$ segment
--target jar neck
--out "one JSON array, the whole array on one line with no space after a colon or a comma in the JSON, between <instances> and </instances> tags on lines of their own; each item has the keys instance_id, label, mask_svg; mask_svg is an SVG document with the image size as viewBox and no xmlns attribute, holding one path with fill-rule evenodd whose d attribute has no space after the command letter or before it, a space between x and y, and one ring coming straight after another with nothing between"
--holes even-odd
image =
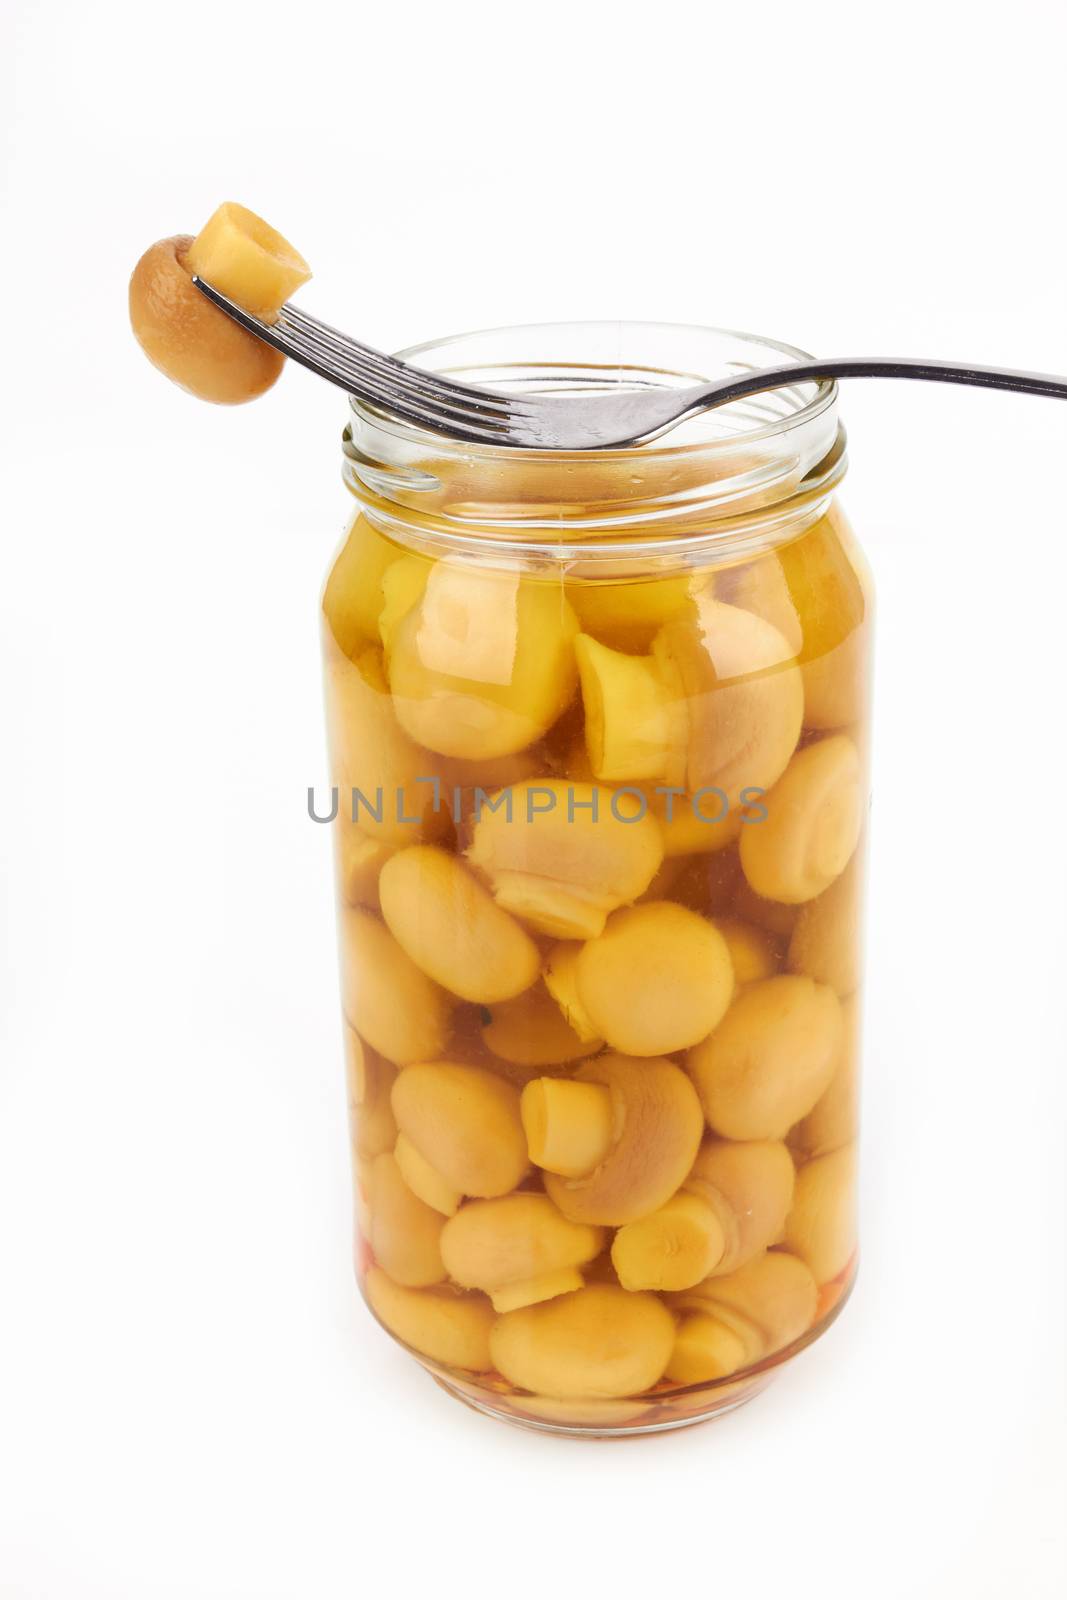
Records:
<instances>
[{"instance_id":1,"label":"jar neck","mask_svg":"<svg viewBox=\"0 0 1067 1600\"><path fill-rule=\"evenodd\" d=\"M735 554L758 550L794 537L823 512L846 469L845 436L837 415L837 385L811 382L699 415L648 446L618 450L558 452L459 445L353 400L344 443L344 481L372 519L399 543L478 556L479 561L640 559L692 559L693 549ZM675 384L804 353L716 330L639 324L562 324L547 328L494 330L403 353L423 366L527 394L562 380L573 393L614 385ZM599 359L608 328L618 356L610 369Z\"/></svg>"}]
</instances>

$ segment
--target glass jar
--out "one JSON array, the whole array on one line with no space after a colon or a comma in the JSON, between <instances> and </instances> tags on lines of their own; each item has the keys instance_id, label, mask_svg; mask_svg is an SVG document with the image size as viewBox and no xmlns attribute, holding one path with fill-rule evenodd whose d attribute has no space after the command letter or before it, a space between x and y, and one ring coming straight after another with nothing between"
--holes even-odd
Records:
<instances>
[{"instance_id":1,"label":"glass jar","mask_svg":"<svg viewBox=\"0 0 1067 1600\"><path fill-rule=\"evenodd\" d=\"M703 414L645 448L577 453L468 448L354 403L345 439L345 481L358 503L322 598L339 887L341 959L360 1283L376 1319L453 1393L494 1415L556 1432L610 1434L680 1427L741 1403L830 1324L853 1283L862 879L867 810L868 690L872 600L868 574L834 495L847 465L834 384L810 383ZM419 364L518 391L682 384L802 354L779 344L700 328L609 323L497 329L408 351Z\"/></svg>"}]
</instances>

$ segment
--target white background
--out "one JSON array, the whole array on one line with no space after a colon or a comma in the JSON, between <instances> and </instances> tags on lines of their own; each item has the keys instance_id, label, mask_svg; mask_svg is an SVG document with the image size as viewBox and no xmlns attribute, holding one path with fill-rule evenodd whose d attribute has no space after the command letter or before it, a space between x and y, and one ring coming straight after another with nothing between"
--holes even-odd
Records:
<instances>
[{"instance_id":1,"label":"white background","mask_svg":"<svg viewBox=\"0 0 1067 1600\"><path fill-rule=\"evenodd\" d=\"M264 211L316 266L305 304L383 346L506 321L628 316L748 327L823 352L946 355L1067 372L1062 102L1067 23L1061 3L610 4L151 5L0 2L3 323L0 878L0 1594L9 1600L304 1599L379 1594L871 1597L1044 1597L1062 1593L1064 1460L1065 689L1067 408L1050 401L915 386L853 385L844 396L853 465L844 496L881 583L862 1273L854 1301L832 1332L754 1405L706 1429L613 1445L572 1444L491 1425L448 1399L376 1331L353 1287L328 837L305 817L305 786L323 780L316 595L348 507L339 478L342 397L296 370L257 406L216 411L169 387L142 359L125 324L127 274L154 237L197 228L223 197Z\"/></svg>"}]
</instances>

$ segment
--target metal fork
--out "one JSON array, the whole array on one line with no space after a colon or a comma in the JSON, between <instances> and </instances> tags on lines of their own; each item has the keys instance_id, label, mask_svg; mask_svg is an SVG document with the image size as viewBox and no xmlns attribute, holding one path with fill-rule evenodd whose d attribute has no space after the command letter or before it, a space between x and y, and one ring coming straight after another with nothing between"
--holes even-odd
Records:
<instances>
[{"instance_id":1,"label":"metal fork","mask_svg":"<svg viewBox=\"0 0 1067 1600\"><path fill-rule=\"evenodd\" d=\"M903 378L963 384L1067 399L1067 379L1059 376L985 366L903 358L848 358L817 360L749 370L728 378L686 387L617 387L583 394L516 394L460 383L378 351L355 340L287 302L270 325L249 313L195 275L192 281L207 298L254 335L351 394L417 426L469 444L562 451L621 448L651 441L692 415L749 396L810 381L860 377Z\"/></svg>"}]
</instances>

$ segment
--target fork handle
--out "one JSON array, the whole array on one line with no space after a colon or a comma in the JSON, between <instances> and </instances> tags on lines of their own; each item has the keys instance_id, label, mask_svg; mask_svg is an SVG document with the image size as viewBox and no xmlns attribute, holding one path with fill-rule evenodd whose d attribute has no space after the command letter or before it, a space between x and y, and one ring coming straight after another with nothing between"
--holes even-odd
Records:
<instances>
[{"instance_id":1,"label":"fork handle","mask_svg":"<svg viewBox=\"0 0 1067 1600\"><path fill-rule=\"evenodd\" d=\"M760 369L726 382L706 385L706 395L718 405L748 395L770 391L801 381L862 377L915 379L989 388L1067 399L1067 377L989 366L920 359L852 357L810 361Z\"/></svg>"}]
</instances>

